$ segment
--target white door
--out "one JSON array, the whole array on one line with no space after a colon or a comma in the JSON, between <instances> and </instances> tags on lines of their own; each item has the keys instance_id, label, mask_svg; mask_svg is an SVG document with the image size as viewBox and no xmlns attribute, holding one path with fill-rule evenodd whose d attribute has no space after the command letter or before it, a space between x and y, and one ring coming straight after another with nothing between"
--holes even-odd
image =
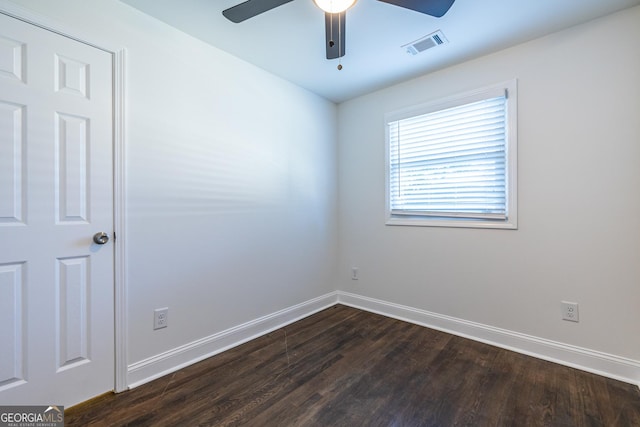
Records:
<instances>
[{"instance_id":1,"label":"white door","mask_svg":"<svg viewBox=\"0 0 640 427\"><path fill-rule=\"evenodd\" d=\"M113 389L114 382L114 261L113 224L112 60L109 53L0 14L0 404L71 405ZM94 244L93 235L100 232L107 232L111 240L104 244Z\"/></svg>"}]
</instances>

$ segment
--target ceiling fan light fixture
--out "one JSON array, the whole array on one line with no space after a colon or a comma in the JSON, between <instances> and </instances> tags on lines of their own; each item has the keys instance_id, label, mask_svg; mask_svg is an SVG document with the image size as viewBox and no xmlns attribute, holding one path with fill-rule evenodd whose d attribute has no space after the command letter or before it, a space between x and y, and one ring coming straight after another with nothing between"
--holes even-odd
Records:
<instances>
[{"instance_id":1,"label":"ceiling fan light fixture","mask_svg":"<svg viewBox=\"0 0 640 427\"><path fill-rule=\"evenodd\" d=\"M335 13L341 13L353 6L357 0L314 0L315 3L319 8L328 13L334 14Z\"/></svg>"}]
</instances>

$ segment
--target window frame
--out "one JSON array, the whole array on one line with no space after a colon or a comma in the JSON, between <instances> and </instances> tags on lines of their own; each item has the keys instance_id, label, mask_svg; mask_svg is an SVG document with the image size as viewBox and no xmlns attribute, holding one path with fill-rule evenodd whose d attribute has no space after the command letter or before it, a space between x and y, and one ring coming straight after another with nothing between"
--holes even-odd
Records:
<instances>
[{"instance_id":1,"label":"window frame","mask_svg":"<svg viewBox=\"0 0 640 427\"><path fill-rule=\"evenodd\" d=\"M505 229L517 229L517 106L517 79L507 81L417 105L386 113L384 118L385 136L385 225L418 226ZM431 113L499 96L506 92L505 121L505 152L506 170L505 174L506 190L506 203L507 217L503 219L481 218L471 218L453 215L449 216L398 214L392 213L390 190L391 186L390 123L404 119Z\"/></svg>"}]
</instances>

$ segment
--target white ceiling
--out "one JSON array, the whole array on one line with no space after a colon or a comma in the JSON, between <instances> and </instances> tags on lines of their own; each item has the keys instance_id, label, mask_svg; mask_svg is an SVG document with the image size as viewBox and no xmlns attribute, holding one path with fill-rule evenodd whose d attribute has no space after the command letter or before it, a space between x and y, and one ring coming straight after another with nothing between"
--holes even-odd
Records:
<instances>
[{"instance_id":1,"label":"white ceiling","mask_svg":"<svg viewBox=\"0 0 640 427\"><path fill-rule=\"evenodd\" d=\"M346 55L341 59L342 71L337 70L338 60L326 60L324 44L324 14L311 0L296 0L236 25L222 16L220 12L244 0L120 0L191 35L335 102L339 102L397 82L495 51L632 6L640 4L639 0L457 0L443 18L436 18L374 0L360 0L347 12L346 29ZM414 56L407 54L401 46L418 39L437 30L442 30L449 42Z\"/></svg>"}]
</instances>

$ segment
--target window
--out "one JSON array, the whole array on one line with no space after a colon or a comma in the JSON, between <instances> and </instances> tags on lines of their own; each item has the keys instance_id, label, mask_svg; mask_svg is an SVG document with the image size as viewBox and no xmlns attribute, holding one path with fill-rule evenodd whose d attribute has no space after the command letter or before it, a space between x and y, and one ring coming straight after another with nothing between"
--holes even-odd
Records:
<instances>
[{"instance_id":1,"label":"window","mask_svg":"<svg viewBox=\"0 0 640 427\"><path fill-rule=\"evenodd\" d=\"M387 178L387 225L410 225L499 228L517 228L516 172L517 161L516 80L428 104L388 114L386 118Z\"/></svg>"}]
</instances>

